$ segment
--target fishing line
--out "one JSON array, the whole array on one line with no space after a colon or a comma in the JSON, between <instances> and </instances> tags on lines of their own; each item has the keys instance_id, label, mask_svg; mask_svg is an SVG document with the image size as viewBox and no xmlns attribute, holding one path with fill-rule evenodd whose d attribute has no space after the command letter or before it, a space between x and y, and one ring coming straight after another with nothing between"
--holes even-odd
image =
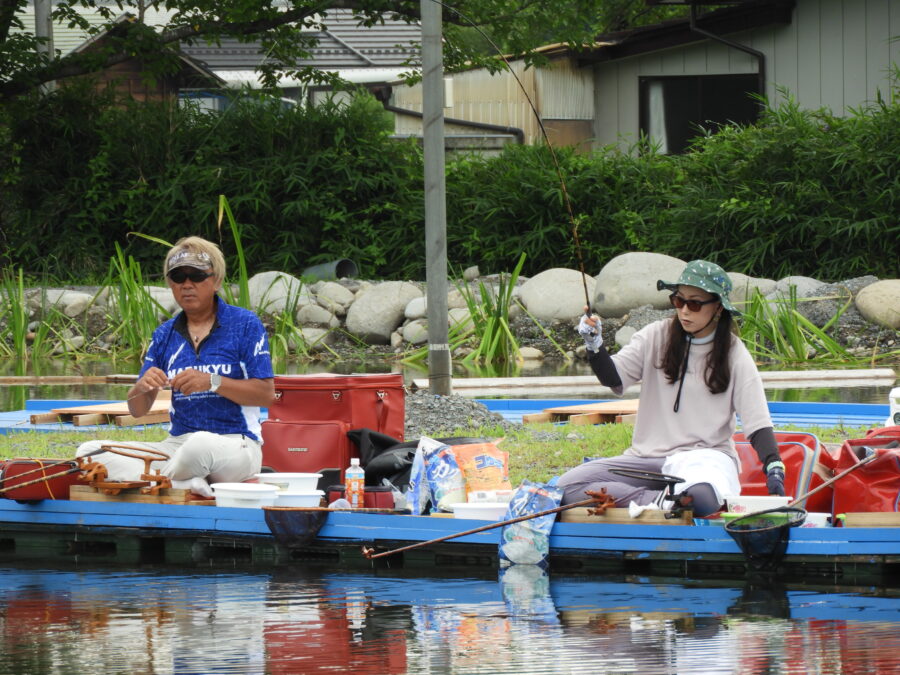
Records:
<instances>
[{"instance_id":1,"label":"fishing line","mask_svg":"<svg viewBox=\"0 0 900 675\"><path fill-rule=\"evenodd\" d=\"M587 314L589 314L592 303L586 281L586 276L581 244L578 230L579 222L574 213L561 166L540 114L524 85L499 47L473 20L459 10L439 0L429 0L454 13L482 36L492 47L515 80L532 112L538 125L551 157L560 184L563 200L572 228L572 235L586 300Z\"/></svg>"}]
</instances>

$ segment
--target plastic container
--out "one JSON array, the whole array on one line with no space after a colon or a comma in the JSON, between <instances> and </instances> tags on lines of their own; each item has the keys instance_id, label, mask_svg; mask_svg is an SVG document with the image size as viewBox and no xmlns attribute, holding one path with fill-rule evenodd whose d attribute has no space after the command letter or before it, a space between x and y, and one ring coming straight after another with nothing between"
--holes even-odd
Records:
<instances>
[{"instance_id":1,"label":"plastic container","mask_svg":"<svg viewBox=\"0 0 900 675\"><path fill-rule=\"evenodd\" d=\"M217 506L226 507L257 508L274 505L278 490L277 486L259 483L213 483L211 487L215 496Z\"/></svg>"},{"instance_id":2,"label":"plastic container","mask_svg":"<svg viewBox=\"0 0 900 675\"><path fill-rule=\"evenodd\" d=\"M503 518L506 513L508 508L508 504L504 502L479 502L475 503L455 503L451 505L453 512L454 518L461 519L477 519L482 520L497 521Z\"/></svg>"},{"instance_id":3,"label":"plastic container","mask_svg":"<svg viewBox=\"0 0 900 675\"><path fill-rule=\"evenodd\" d=\"M364 490L364 504L365 508L393 509L395 507L392 487L386 486L366 486Z\"/></svg>"},{"instance_id":4,"label":"plastic container","mask_svg":"<svg viewBox=\"0 0 900 675\"><path fill-rule=\"evenodd\" d=\"M889 417L885 426L900 426L900 387L896 387L891 390L889 396L889 402L890 408Z\"/></svg>"},{"instance_id":5,"label":"plastic container","mask_svg":"<svg viewBox=\"0 0 900 675\"><path fill-rule=\"evenodd\" d=\"M831 519L831 513L823 512L808 512L805 520L801 527L806 528L810 528L831 527L830 517Z\"/></svg>"},{"instance_id":6,"label":"plastic container","mask_svg":"<svg viewBox=\"0 0 900 675\"><path fill-rule=\"evenodd\" d=\"M345 498L351 504L351 508L362 508L364 505L364 487L365 475L364 470L360 465L360 459L355 457L351 458L350 465L345 472Z\"/></svg>"},{"instance_id":7,"label":"plastic container","mask_svg":"<svg viewBox=\"0 0 900 675\"><path fill-rule=\"evenodd\" d=\"M753 495L741 495L737 496L728 496L725 498L728 513L743 514L777 508L785 506L794 498L790 497L784 497L772 495L763 496Z\"/></svg>"},{"instance_id":8,"label":"plastic container","mask_svg":"<svg viewBox=\"0 0 900 675\"><path fill-rule=\"evenodd\" d=\"M270 472L256 474L256 478L260 483L276 485L281 491L296 492L309 492L317 489L318 480L323 476L319 473L283 473Z\"/></svg>"},{"instance_id":9,"label":"plastic container","mask_svg":"<svg viewBox=\"0 0 900 675\"><path fill-rule=\"evenodd\" d=\"M324 494L323 490L313 490L309 491L280 491L277 493L274 505L280 507L317 507L321 506L321 501Z\"/></svg>"}]
</instances>

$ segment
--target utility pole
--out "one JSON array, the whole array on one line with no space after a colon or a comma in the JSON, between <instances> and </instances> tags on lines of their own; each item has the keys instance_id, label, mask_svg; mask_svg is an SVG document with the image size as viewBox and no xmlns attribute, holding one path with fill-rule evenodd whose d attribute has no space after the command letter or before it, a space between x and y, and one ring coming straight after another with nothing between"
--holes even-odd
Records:
<instances>
[{"instance_id":1,"label":"utility pole","mask_svg":"<svg viewBox=\"0 0 900 675\"><path fill-rule=\"evenodd\" d=\"M442 6L432 0L420 0L422 33L424 175L425 193L425 223L429 388L432 394L446 396L452 393L451 357L449 343L447 283L446 205L443 100L444 90L442 58Z\"/></svg>"},{"instance_id":2,"label":"utility pole","mask_svg":"<svg viewBox=\"0 0 900 675\"><path fill-rule=\"evenodd\" d=\"M35 37L40 38L45 38L46 42L37 44L37 52L44 55L49 59L53 57L54 53L53 40L53 29L51 15L51 0L34 0ZM46 92L52 91L54 87L53 82L48 82L42 88Z\"/></svg>"}]
</instances>

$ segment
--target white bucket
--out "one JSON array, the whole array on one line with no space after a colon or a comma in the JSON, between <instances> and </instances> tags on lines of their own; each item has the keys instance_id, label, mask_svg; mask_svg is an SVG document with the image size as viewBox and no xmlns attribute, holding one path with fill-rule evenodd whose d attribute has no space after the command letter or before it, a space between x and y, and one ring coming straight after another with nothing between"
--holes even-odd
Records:
<instances>
[{"instance_id":1,"label":"white bucket","mask_svg":"<svg viewBox=\"0 0 900 675\"><path fill-rule=\"evenodd\" d=\"M889 402L890 408L889 417L886 422L886 426L893 426L895 425L900 426L900 386L892 389L889 395Z\"/></svg>"},{"instance_id":2,"label":"white bucket","mask_svg":"<svg viewBox=\"0 0 900 675\"><path fill-rule=\"evenodd\" d=\"M223 507L254 508L260 508L264 506L273 506L279 488L274 485L255 483L215 483L211 485L216 499L216 505Z\"/></svg>"}]
</instances>

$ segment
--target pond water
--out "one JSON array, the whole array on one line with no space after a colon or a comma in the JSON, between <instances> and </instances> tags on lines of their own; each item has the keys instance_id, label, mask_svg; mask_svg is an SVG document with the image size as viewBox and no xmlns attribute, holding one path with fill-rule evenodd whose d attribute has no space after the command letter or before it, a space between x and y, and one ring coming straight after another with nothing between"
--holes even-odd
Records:
<instances>
[{"instance_id":1,"label":"pond water","mask_svg":"<svg viewBox=\"0 0 900 675\"><path fill-rule=\"evenodd\" d=\"M530 566L515 566L498 578L444 578L386 571L346 573L306 568L278 568L271 570L63 570L0 566L0 673L29 674L140 673L372 673L643 673L884 673L900 671L900 593L899 589L784 587L772 582L678 582L649 578L551 577Z\"/></svg>"}]
</instances>

